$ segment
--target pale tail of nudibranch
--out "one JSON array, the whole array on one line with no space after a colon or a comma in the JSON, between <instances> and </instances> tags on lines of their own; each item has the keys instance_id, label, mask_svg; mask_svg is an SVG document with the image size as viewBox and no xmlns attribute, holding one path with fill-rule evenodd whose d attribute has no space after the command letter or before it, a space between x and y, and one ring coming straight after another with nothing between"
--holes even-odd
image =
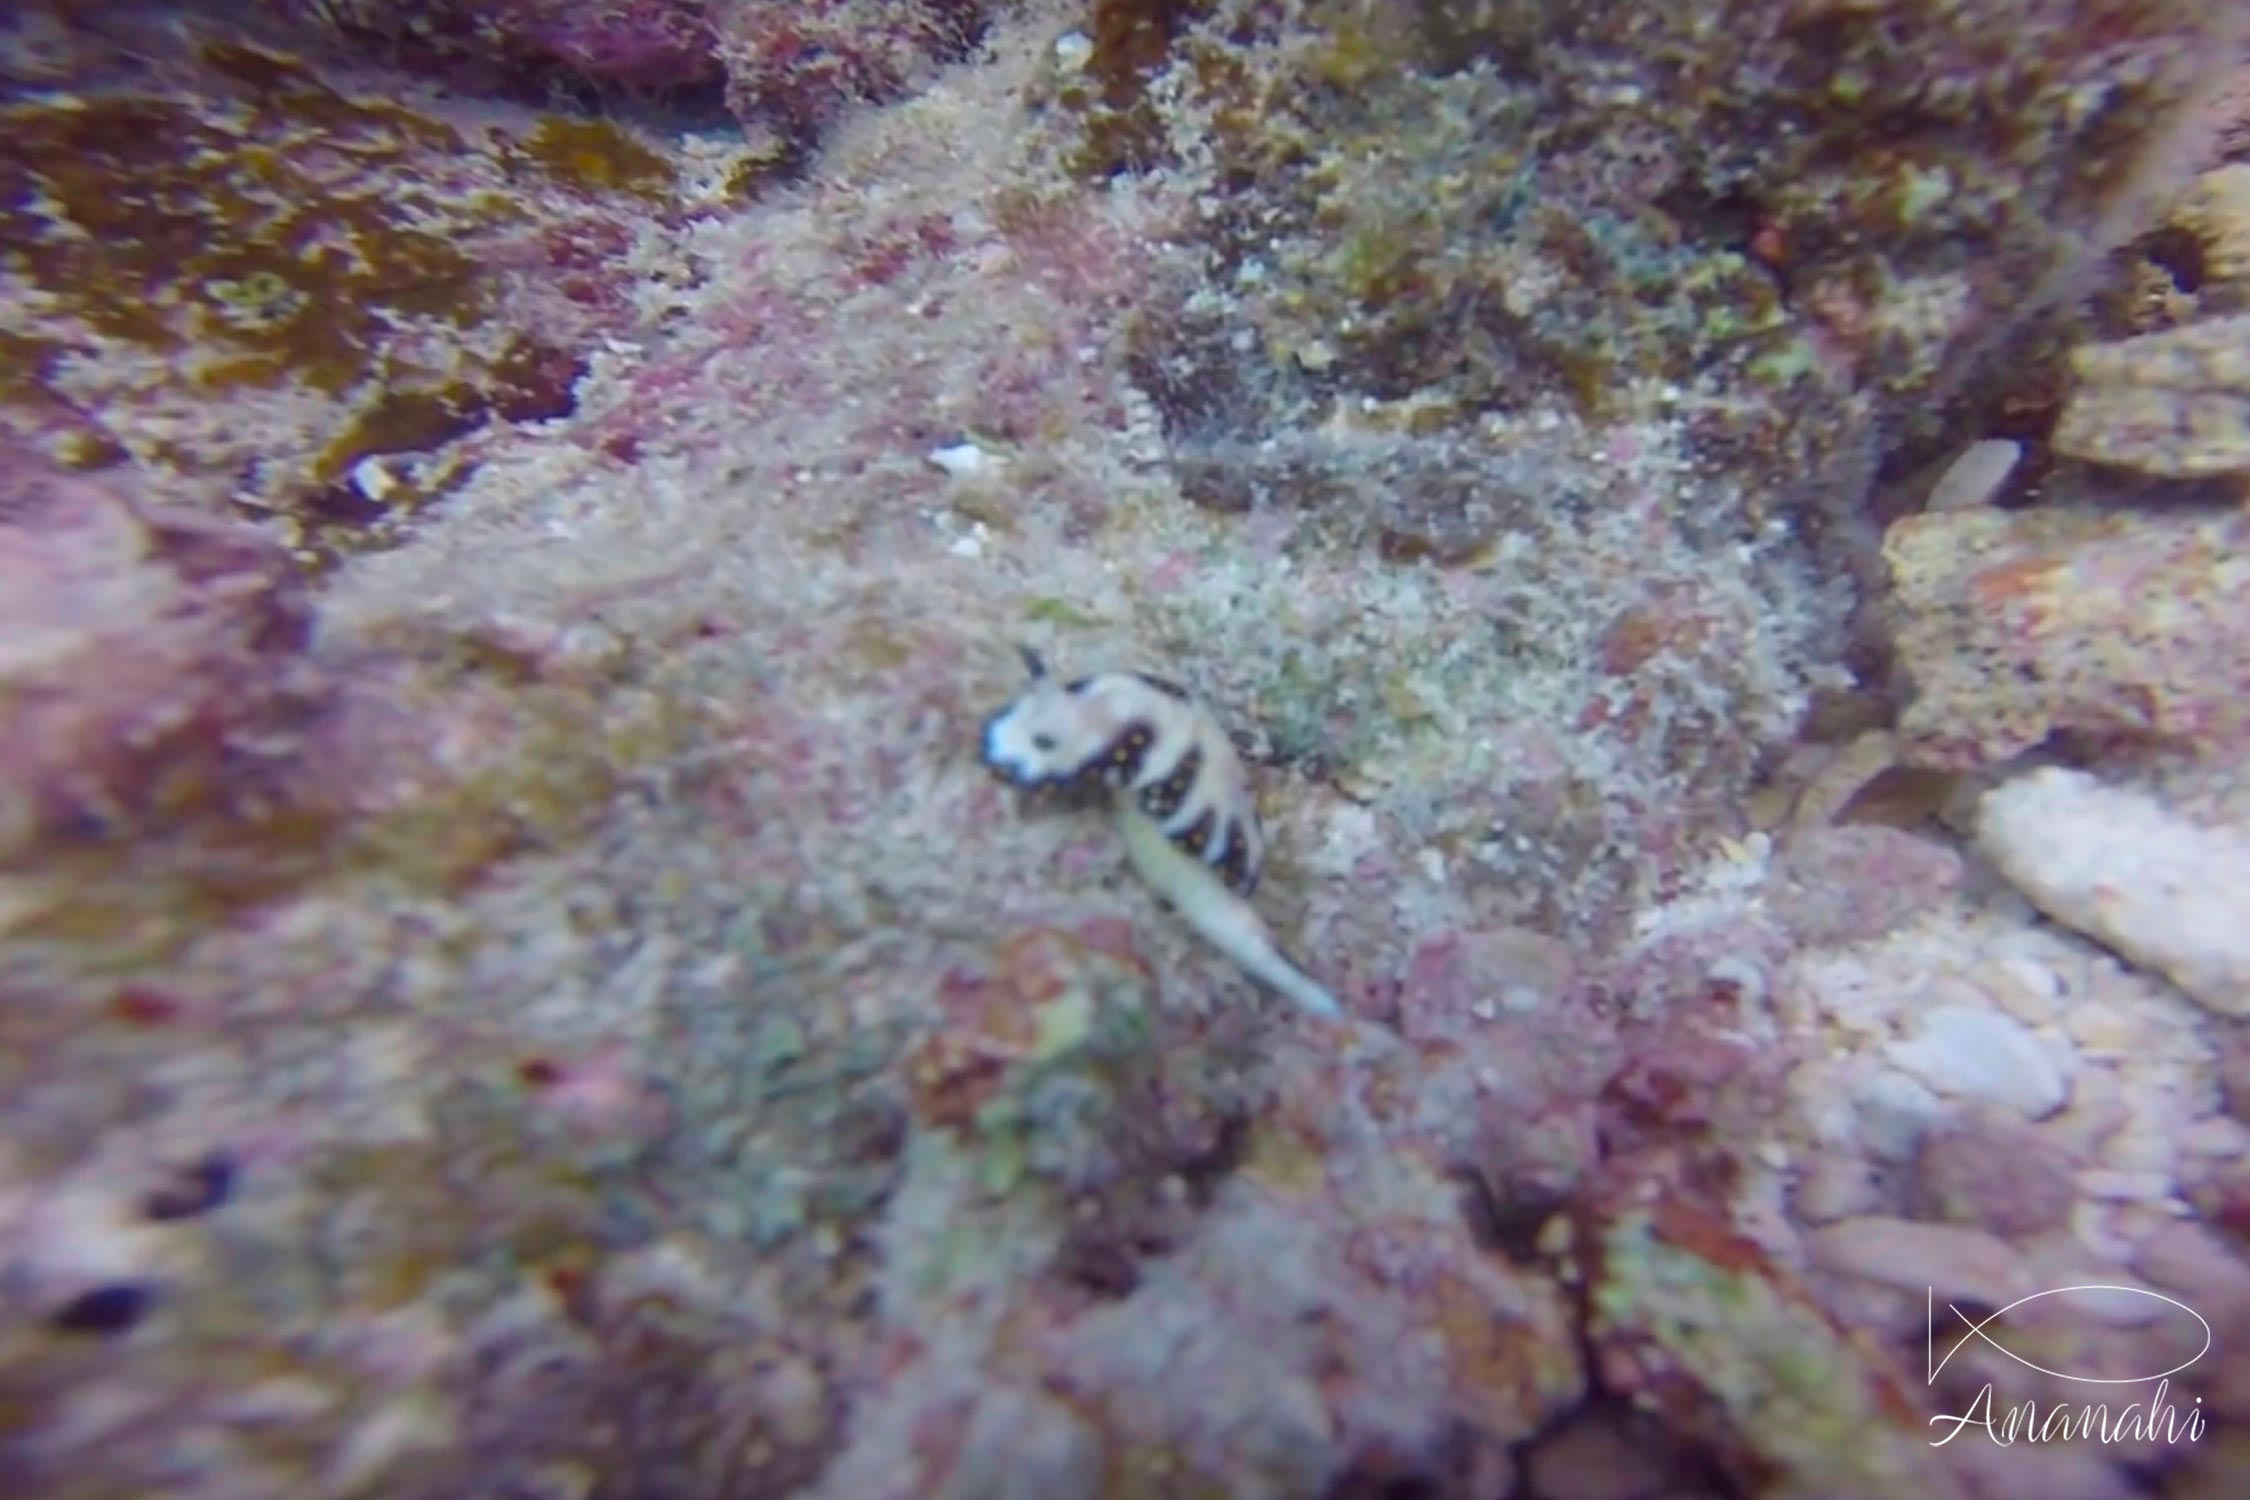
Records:
<instances>
[{"instance_id":1,"label":"pale tail of nudibranch","mask_svg":"<svg viewBox=\"0 0 2250 1500\"><path fill-rule=\"evenodd\" d=\"M1334 998L1282 956L1248 899L1256 887L1263 862L1264 838L1252 783L1230 740L1205 708L1176 683L1141 672L1115 672L1063 682L1052 675L1037 651L1019 646L1032 682L1020 697L985 722L981 757L996 774L1020 787L1058 786L1106 792L1135 871L1206 939L1255 978L1319 1015L1340 1015Z\"/></svg>"},{"instance_id":2,"label":"pale tail of nudibranch","mask_svg":"<svg viewBox=\"0 0 2250 1500\"><path fill-rule=\"evenodd\" d=\"M1121 803L1115 815L1132 864L1144 880L1175 907L1198 933L1253 977L1312 1013L1331 1018L1340 1017L1341 1009L1329 993L1282 955L1262 920L1248 902L1214 876L1206 866L1180 852L1153 821Z\"/></svg>"}]
</instances>

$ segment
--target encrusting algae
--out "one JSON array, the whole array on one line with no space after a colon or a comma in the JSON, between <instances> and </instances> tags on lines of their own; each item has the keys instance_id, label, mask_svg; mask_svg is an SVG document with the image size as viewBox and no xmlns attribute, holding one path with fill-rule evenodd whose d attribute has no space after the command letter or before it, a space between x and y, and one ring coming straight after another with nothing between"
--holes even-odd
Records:
<instances>
[{"instance_id":1,"label":"encrusting algae","mask_svg":"<svg viewBox=\"0 0 2250 1500\"><path fill-rule=\"evenodd\" d=\"M459 461L438 462L409 481L354 486L350 471L367 456L435 454L495 419L531 421L568 413L584 357L575 351L623 294L623 215L670 207L677 183L671 161L615 122L547 115L471 133L406 104L344 92L300 58L248 44L209 42L196 54L212 89L204 95L147 90L26 95L0 106L0 246L0 335L0 418L75 468L131 460L172 468L294 528L308 560L397 535L396 521L467 476ZM550 285L520 283L502 269L530 258L557 266ZM566 190L531 207L512 181L528 171ZM165 440L151 443L124 415L139 408L164 415Z\"/></svg>"}]
</instances>

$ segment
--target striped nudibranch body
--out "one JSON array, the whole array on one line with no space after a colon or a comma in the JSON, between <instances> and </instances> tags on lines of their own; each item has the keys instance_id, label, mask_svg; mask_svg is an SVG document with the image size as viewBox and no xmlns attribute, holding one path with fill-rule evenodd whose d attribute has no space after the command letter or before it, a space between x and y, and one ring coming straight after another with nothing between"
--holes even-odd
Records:
<instances>
[{"instance_id":1,"label":"striped nudibranch body","mask_svg":"<svg viewBox=\"0 0 2250 1500\"><path fill-rule=\"evenodd\" d=\"M1246 897L1258 886L1265 841L1250 777L1229 738L1204 707L1176 683L1140 672L1118 671L1064 682L1049 675L1035 654L1024 652L1033 680L1025 694L986 721L982 758L996 773L1019 786L1111 791L1131 801L1178 850L1215 870L1228 888Z\"/></svg>"}]
</instances>

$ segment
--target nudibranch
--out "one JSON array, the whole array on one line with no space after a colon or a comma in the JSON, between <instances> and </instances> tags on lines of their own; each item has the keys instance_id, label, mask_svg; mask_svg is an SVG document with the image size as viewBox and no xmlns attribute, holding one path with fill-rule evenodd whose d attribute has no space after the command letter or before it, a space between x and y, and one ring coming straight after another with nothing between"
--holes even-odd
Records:
<instances>
[{"instance_id":1,"label":"nudibranch","mask_svg":"<svg viewBox=\"0 0 2250 1500\"><path fill-rule=\"evenodd\" d=\"M1282 955L1248 899L1258 885L1265 845L1252 782L1230 739L1203 704L1178 684L1142 672L1118 671L1061 682L1034 650L1021 648L1032 682L1023 694L985 721L981 759L999 777L1021 788L1052 788L1107 797L1133 867L1198 933L1255 978L1312 1012L1333 1018L1341 1012L1332 996Z\"/></svg>"}]
</instances>

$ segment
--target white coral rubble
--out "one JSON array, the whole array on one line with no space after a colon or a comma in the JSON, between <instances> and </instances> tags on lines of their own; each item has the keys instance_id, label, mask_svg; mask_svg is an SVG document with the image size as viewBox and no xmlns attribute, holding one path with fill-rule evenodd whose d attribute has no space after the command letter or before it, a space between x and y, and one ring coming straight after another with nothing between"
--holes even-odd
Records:
<instances>
[{"instance_id":1,"label":"white coral rubble","mask_svg":"<svg viewBox=\"0 0 2250 1500\"><path fill-rule=\"evenodd\" d=\"M2250 925L2244 891L2250 887L2250 837L2242 829L2190 825L2146 794L2107 785L2084 773L2049 767L2027 774L1987 793L1980 806L1978 843L2004 875L2051 918L2100 941L2130 961L2163 974L2209 1010L2231 1016L2250 1015Z\"/></svg>"}]
</instances>

